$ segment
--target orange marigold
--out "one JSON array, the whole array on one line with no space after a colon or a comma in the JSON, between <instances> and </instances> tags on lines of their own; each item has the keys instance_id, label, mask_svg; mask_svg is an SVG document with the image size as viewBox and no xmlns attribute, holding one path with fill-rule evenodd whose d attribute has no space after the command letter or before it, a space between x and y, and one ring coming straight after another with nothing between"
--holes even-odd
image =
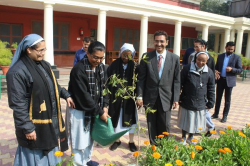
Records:
<instances>
[{"instance_id":1,"label":"orange marigold","mask_svg":"<svg viewBox=\"0 0 250 166\"><path fill-rule=\"evenodd\" d=\"M198 150L202 150L203 148L201 146L197 145L195 145L195 149Z\"/></svg>"},{"instance_id":2,"label":"orange marigold","mask_svg":"<svg viewBox=\"0 0 250 166\"><path fill-rule=\"evenodd\" d=\"M184 163L180 160L177 160L175 161L178 166L182 166L183 164Z\"/></svg>"},{"instance_id":3,"label":"orange marigold","mask_svg":"<svg viewBox=\"0 0 250 166\"><path fill-rule=\"evenodd\" d=\"M192 151L190 156L191 156L192 159L196 158L195 157L195 153L196 152Z\"/></svg>"},{"instance_id":4,"label":"orange marigold","mask_svg":"<svg viewBox=\"0 0 250 166\"><path fill-rule=\"evenodd\" d=\"M250 127L250 124L247 124L248 127Z\"/></svg>"},{"instance_id":5,"label":"orange marigold","mask_svg":"<svg viewBox=\"0 0 250 166\"><path fill-rule=\"evenodd\" d=\"M232 129L232 126L228 126L228 129Z\"/></svg>"},{"instance_id":6,"label":"orange marigold","mask_svg":"<svg viewBox=\"0 0 250 166\"><path fill-rule=\"evenodd\" d=\"M156 152L155 151L152 155L155 159L159 159L161 157L160 153Z\"/></svg>"},{"instance_id":7,"label":"orange marigold","mask_svg":"<svg viewBox=\"0 0 250 166\"><path fill-rule=\"evenodd\" d=\"M242 132L240 130L239 134L240 136L245 137L247 136Z\"/></svg>"},{"instance_id":8,"label":"orange marigold","mask_svg":"<svg viewBox=\"0 0 250 166\"><path fill-rule=\"evenodd\" d=\"M175 150L179 149L178 148L178 146L175 146Z\"/></svg>"},{"instance_id":9,"label":"orange marigold","mask_svg":"<svg viewBox=\"0 0 250 166\"><path fill-rule=\"evenodd\" d=\"M190 141L194 142L198 142L198 140L197 139L193 139Z\"/></svg>"},{"instance_id":10,"label":"orange marigold","mask_svg":"<svg viewBox=\"0 0 250 166\"><path fill-rule=\"evenodd\" d=\"M223 131L218 131L222 134L225 134L225 132Z\"/></svg>"},{"instance_id":11,"label":"orange marigold","mask_svg":"<svg viewBox=\"0 0 250 166\"><path fill-rule=\"evenodd\" d=\"M149 145L150 143L150 141L144 141L145 146L146 145Z\"/></svg>"},{"instance_id":12,"label":"orange marigold","mask_svg":"<svg viewBox=\"0 0 250 166\"><path fill-rule=\"evenodd\" d=\"M224 150L225 151L229 153L233 152L228 148L225 147Z\"/></svg>"},{"instance_id":13,"label":"orange marigold","mask_svg":"<svg viewBox=\"0 0 250 166\"><path fill-rule=\"evenodd\" d=\"M163 135L158 135L158 138L163 138L165 136Z\"/></svg>"},{"instance_id":14,"label":"orange marigold","mask_svg":"<svg viewBox=\"0 0 250 166\"><path fill-rule=\"evenodd\" d=\"M156 150L156 146L154 145L152 145L152 150L155 151Z\"/></svg>"},{"instance_id":15,"label":"orange marigold","mask_svg":"<svg viewBox=\"0 0 250 166\"><path fill-rule=\"evenodd\" d=\"M141 154L140 151L135 151L133 154L134 157L136 157L140 155Z\"/></svg>"},{"instance_id":16,"label":"orange marigold","mask_svg":"<svg viewBox=\"0 0 250 166\"><path fill-rule=\"evenodd\" d=\"M184 141L184 139L181 139L181 141Z\"/></svg>"},{"instance_id":17,"label":"orange marigold","mask_svg":"<svg viewBox=\"0 0 250 166\"><path fill-rule=\"evenodd\" d=\"M226 151L222 149L219 149L218 152L221 153L226 153Z\"/></svg>"},{"instance_id":18,"label":"orange marigold","mask_svg":"<svg viewBox=\"0 0 250 166\"><path fill-rule=\"evenodd\" d=\"M210 132L211 134L215 134L216 132L216 130L211 130Z\"/></svg>"},{"instance_id":19,"label":"orange marigold","mask_svg":"<svg viewBox=\"0 0 250 166\"><path fill-rule=\"evenodd\" d=\"M200 131L204 129L200 128L198 128L199 131L200 129Z\"/></svg>"},{"instance_id":20,"label":"orange marigold","mask_svg":"<svg viewBox=\"0 0 250 166\"><path fill-rule=\"evenodd\" d=\"M220 160L222 160L222 157L220 157Z\"/></svg>"},{"instance_id":21,"label":"orange marigold","mask_svg":"<svg viewBox=\"0 0 250 166\"><path fill-rule=\"evenodd\" d=\"M59 157L63 156L63 152L59 151L57 151L53 154L57 157Z\"/></svg>"},{"instance_id":22,"label":"orange marigold","mask_svg":"<svg viewBox=\"0 0 250 166\"><path fill-rule=\"evenodd\" d=\"M169 135L169 133L168 132L164 132L161 134L165 135Z\"/></svg>"}]
</instances>

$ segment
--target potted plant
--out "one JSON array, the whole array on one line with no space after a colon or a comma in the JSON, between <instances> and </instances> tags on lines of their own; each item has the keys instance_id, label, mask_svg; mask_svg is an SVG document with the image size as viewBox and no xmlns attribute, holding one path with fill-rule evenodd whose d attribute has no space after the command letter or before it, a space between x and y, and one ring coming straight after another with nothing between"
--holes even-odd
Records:
<instances>
[{"instance_id":1,"label":"potted plant","mask_svg":"<svg viewBox=\"0 0 250 166\"><path fill-rule=\"evenodd\" d=\"M247 62L247 70L250 70L250 59L248 57Z\"/></svg>"},{"instance_id":2,"label":"potted plant","mask_svg":"<svg viewBox=\"0 0 250 166\"><path fill-rule=\"evenodd\" d=\"M12 55L11 49L6 47L9 43L8 42L4 42L0 40L0 65L3 71L4 76L7 73L9 66L11 63L11 58L13 54Z\"/></svg>"},{"instance_id":3,"label":"potted plant","mask_svg":"<svg viewBox=\"0 0 250 166\"><path fill-rule=\"evenodd\" d=\"M14 55L17 48L18 44L19 43L16 42L12 43L11 47L13 48L11 49L13 54Z\"/></svg>"},{"instance_id":4,"label":"potted plant","mask_svg":"<svg viewBox=\"0 0 250 166\"><path fill-rule=\"evenodd\" d=\"M246 57L242 57L241 63L242 61L242 66L243 70L246 70L247 66L247 62L248 64L247 59Z\"/></svg>"}]
</instances>

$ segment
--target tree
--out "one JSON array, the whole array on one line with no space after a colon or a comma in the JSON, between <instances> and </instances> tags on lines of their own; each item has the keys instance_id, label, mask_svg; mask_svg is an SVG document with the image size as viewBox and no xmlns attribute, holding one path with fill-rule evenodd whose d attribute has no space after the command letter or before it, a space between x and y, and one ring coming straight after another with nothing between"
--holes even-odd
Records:
<instances>
[{"instance_id":1,"label":"tree","mask_svg":"<svg viewBox=\"0 0 250 166\"><path fill-rule=\"evenodd\" d=\"M200 4L200 10L203 11L204 11L217 14L228 16L229 14L229 4L228 0L227 2L222 2L219 0L203 0Z\"/></svg>"}]
</instances>

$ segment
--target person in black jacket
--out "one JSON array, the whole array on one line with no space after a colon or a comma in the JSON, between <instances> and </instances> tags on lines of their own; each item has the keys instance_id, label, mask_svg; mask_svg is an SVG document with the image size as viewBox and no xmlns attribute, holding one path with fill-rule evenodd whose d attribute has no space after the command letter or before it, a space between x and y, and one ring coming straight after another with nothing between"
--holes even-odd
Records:
<instances>
[{"instance_id":1,"label":"person in black jacket","mask_svg":"<svg viewBox=\"0 0 250 166\"><path fill-rule=\"evenodd\" d=\"M66 90L58 85L49 63L43 60L46 49L46 45L44 39L40 36L36 34L31 34L26 36L25 36L17 48L9 70L7 74L7 82L9 106L13 111L15 126L15 131L18 143L17 149L14 162L14 166L52 165L56 165L61 159L55 156L54 153L59 150L64 151L68 150L68 145L66 133L60 105L60 97L64 98L67 101L68 105L74 107L74 103L69 94ZM60 147L58 143L58 142L60 142Z\"/></svg>"},{"instance_id":2,"label":"person in black jacket","mask_svg":"<svg viewBox=\"0 0 250 166\"><path fill-rule=\"evenodd\" d=\"M193 138L193 134L203 131L206 127L206 109L210 110L209 109L213 108L215 100L215 87L214 74L210 68L206 65L208 57L208 54L205 52L198 52L194 57L194 61L190 64L184 67L181 72L181 94L179 103L180 105L178 115L178 121L177 125L182 129L182 139L183 139L182 143L186 145L186 133L189 133L188 142L190 143Z\"/></svg>"}]
</instances>

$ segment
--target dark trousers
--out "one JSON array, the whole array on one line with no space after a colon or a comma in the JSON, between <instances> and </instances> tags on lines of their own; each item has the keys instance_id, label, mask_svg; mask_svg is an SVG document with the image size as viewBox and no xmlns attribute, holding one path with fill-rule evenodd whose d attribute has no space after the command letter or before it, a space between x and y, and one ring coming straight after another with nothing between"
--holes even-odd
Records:
<instances>
[{"instance_id":1,"label":"dark trousers","mask_svg":"<svg viewBox=\"0 0 250 166\"><path fill-rule=\"evenodd\" d=\"M153 144L157 145L155 141L156 136L161 135L163 131L164 132L169 132L170 134L170 126L171 114L171 110L164 112L160 98L161 97L158 97L154 106L153 109L154 109L158 110L154 113L148 113L147 115L148 131L149 135L150 143Z\"/></svg>"},{"instance_id":2,"label":"dark trousers","mask_svg":"<svg viewBox=\"0 0 250 166\"><path fill-rule=\"evenodd\" d=\"M226 79L221 77L217 82L216 97L215 112L213 113L217 116L218 116L220 108L221 102L221 100L223 95L224 89L225 91L225 104L223 113L223 117L227 117L229 112L231 100L232 89L233 89L232 87L228 87L227 84Z\"/></svg>"}]
</instances>

